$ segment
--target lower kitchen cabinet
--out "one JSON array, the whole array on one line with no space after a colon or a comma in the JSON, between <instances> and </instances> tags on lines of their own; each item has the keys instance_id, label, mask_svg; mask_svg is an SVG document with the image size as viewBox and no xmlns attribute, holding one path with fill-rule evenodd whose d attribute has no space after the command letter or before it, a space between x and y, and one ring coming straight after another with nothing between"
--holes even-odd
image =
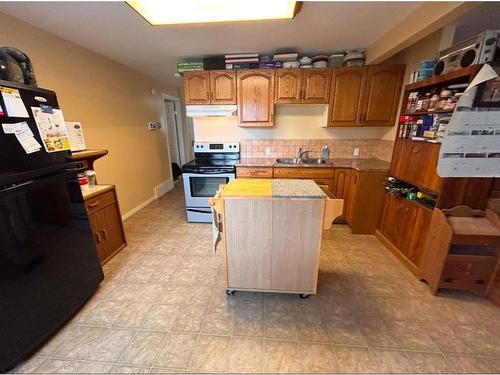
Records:
<instances>
[{"instance_id":1,"label":"lower kitchen cabinet","mask_svg":"<svg viewBox=\"0 0 500 375\"><path fill-rule=\"evenodd\" d=\"M273 176L273 168L271 167L250 167L238 166L236 169L236 177L239 178L272 178Z\"/></svg>"},{"instance_id":2,"label":"lower kitchen cabinet","mask_svg":"<svg viewBox=\"0 0 500 375\"><path fill-rule=\"evenodd\" d=\"M398 197L388 194L386 194L384 209L378 233L382 240L393 253L409 267L412 272L417 273L420 267L425 243L429 229L430 220L432 216L432 209L421 205L414 201L407 200L406 198Z\"/></svg>"},{"instance_id":3,"label":"lower kitchen cabinet","mask_svg":"<svg viewBox=\"0 0 500 375\"><path fill-rule=\"evenodd\" d=\"M335 198L342 199L344 200L344 207L342 215L335 221L339 222L346 222L346 212L349 205L350 199L349 195L350 189L350 182L352 170L349 168L336 168L335 171L333 183L332 192Z\"/></svg>"},{"instance_id":4,"label":"lower kitchen cabinet","mask_svg":"<svg viewBox=\"0 0 500 375\"><path fill-rule=\"evenodd\" d=\"M127 245L119 207L114 186L110 185L97 185L96 187L84 192L84 196L85 204L97 248L99 259L103 264Z\"/></svg>"},{"instance_id":5,"label":"lower kitchen cabinet","mask_svg":"<svg viewBox=\"0 0 500 375\"><path fill-rule=\"evenodd\" d=\"M343 193L348 195L347 203L345 205L345 219L351 228L353 234L374 234L378 227L384 203L384 193L383 184L387 176L387 172L375 171L363 171L351 170L351 174L349 180L349 187L348 191Z\"/></svg>"}]
</instances>

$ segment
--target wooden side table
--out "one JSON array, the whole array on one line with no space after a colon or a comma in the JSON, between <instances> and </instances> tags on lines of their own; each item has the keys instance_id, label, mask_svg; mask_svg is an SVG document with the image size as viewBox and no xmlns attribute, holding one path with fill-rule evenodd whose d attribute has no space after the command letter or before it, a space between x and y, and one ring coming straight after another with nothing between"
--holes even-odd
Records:
<instances>
[{"instance_id":1,"label":"wooden side table","mask_svg":"<svg viewBox=\"0 0 500 375\"><path fill-rule=\"evenodd\" d=\"M434 210L426 243L422 267L421 279L426 280L432 293L436 294L440 288L469 290L484 293L489 293L498 273L500 262L500 219L495 213L489 210L484 211L474 210L466 206L458 206L451 209L441 210L436 208Z\"/></svg>"}]
</instances>

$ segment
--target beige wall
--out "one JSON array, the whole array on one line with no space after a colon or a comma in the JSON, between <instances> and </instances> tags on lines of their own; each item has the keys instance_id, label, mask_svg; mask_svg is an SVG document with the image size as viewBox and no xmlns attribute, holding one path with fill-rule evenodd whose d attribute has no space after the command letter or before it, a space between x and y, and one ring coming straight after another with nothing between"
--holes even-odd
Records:
<instances>
[{"instance_id":1,"label":"beige wall","mask_svg":"<svg viewBox=\"0 0 500 375\"><path fill-rule=\"evenodd\" d=\"M393 56L382 63L398 64L402 64L406 65L406 68L403 86L409 83L411 72L418 69L419 63L424 60L437 57L441 41L442 29L441 29L423 38L418 42ZM395 126L387 131L383 138L387 140L394 140L396 135L397 127Z\"/></svg>"},{"instance_id":2,"label":"beige wall","mask_svg":"<svg viewBox=\"0 0 500 375\"><path fill-rule=\"evenodd\" d=\"M276 105L275 110L275 125L271 128L247 128L237 127L237 117L205 118L193 118L195 141L236 141L248 139L380 139L387 132L388 128L325 128L327 116L327 105Z\"/></svg>"},{"instance_id":3,"label":"beige wall","mask_svg":"<svg viewBox=\"0 0 500 375\"><path fill-rule=\"evenodd\" d=\"M99 183L116 184L122 213L125 214L153 196L154 187L171 178L166 142L162 131L148 131L147 126L148 121L159 121L160 111L158 98L152 95L151 90L155 88L174 96L178 96L178 89L163 87L162 83L140 73L12 17L0 13L0 46L10 46L18 48L27 53L32 61L39 86L56 91L66 121L81 121L83 125L87 148L104 148L109 150L109 155L95 163Z\"/></svg>"}]
</instances>

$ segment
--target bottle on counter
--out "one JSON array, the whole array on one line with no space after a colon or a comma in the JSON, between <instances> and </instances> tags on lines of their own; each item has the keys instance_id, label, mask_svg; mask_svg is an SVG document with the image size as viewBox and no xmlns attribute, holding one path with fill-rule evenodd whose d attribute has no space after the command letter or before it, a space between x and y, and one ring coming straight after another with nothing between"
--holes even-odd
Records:
<instances>
[{"instance_id":1,"label":"bottle on counter","mask_svg":"<svg viewBox=\"0 0 500 375\"><path fill-rule=\"evenodd\" d=\"M322 149L322 158L325 159L329 159L330 157L330 150L328 146L329 145L324 145Z\"/></svg>"}]
</instances>

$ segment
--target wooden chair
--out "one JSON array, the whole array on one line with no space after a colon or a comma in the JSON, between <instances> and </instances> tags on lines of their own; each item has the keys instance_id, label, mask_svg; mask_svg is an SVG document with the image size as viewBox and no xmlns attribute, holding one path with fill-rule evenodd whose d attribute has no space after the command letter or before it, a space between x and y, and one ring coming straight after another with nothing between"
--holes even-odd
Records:
<instances>
[{"instance_id":1,"label":"wooden chair","mask_svg":"<svg viewBox=\"0 0 500 375\"><path fill-rule=\"evenodd\" d=\"M466 206L457 206L451 209L434 209L428 236L426 242L422 265L421 279L426 281L429 285L431 292L435 295L440 288L472 290L477 292L488 293L495 282L500 263L500 221L498 215L489 210L484 211L474 210Z\"/></svg>"}]
</instances>

